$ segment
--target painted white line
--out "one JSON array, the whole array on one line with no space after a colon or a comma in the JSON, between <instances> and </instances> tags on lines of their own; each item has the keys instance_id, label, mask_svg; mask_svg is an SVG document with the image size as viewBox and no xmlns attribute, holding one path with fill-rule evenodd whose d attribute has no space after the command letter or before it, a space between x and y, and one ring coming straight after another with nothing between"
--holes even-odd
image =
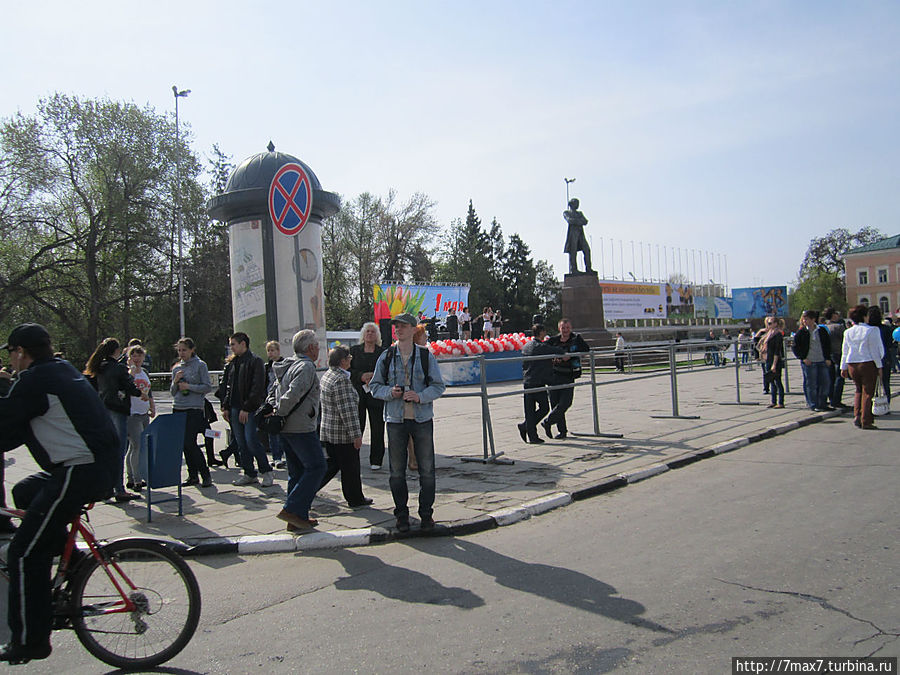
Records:
<instances>
[{"instance_id":1,"label":"painted white line","mask_svg":"<svg viewBox=\"0 0 900 675\"><path fill-rule=\"evenodd\" d=\"M258 535L249 535L240 537L236 539L239 554L252 554L286 552L291 552L295 550L294 539L292 535L286 533L284 534Z\"/></svg>"},{"instance_id":2,"label":"painted white line","mask_svg":"<svg viewBox=\"0 0 900 675\"><path fill-rule=\"evenodd\" d=\"M512 524L531 517L531 515L525 508L519 507L496 510L488 514L497 522L498 526L504 526Z\"/></svg>"},{"instance_id":3,"label":"painted white line","mask_svg":"<svg viewBox=\"0 0 900 675\"><path fill-rule=\"evenodd\" d=\"M295 542L296 550L300 551L351 547L356 546L366 546L369 542L371 527L353 530L346 530L331 532L312 532L298 536Z\"/></svg>"},{"instance_id":4,"label":"painted white line","mask_svg":"<svg viewBox=\"0 0 900 675\"><path fill-rule=\"evenodd\" d=\"M538 515L562 506L572 503L573 499L569 493L560 492L544 496L540 498L523 503L521 507L525 509L532 515Z\"/></svg>"},{"instance_id":5,"label":"painted white line","mask_svg":"<svg viewBox=\"0 0 900 675\"><path fill-rule=\"evenodd\" d=\"M634 483L665 472L670 470L666 464L655 464L632 472L617 474L621 477L626 479L629 484Z\"/></svg>"}]
</instances>

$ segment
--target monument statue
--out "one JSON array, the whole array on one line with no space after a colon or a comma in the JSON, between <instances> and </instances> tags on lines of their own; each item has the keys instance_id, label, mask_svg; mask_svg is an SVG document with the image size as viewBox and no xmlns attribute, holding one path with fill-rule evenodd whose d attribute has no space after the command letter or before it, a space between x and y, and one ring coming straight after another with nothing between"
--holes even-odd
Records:
<instances>
[{"instance_id":1,"label":"monument statue","mask_svg":"<svg viewBox=\"0 0 900 675\"><path fill-rule=\"evenodd\" d=\"M579 199L573 198L568 201L569 208L562 213L568 225L566 243L563 251L569 254L569 274L579 274L577 267L577 252L582 250L586 274L592 272L590 248L584 233L584 227L589 223L579 209Z\"/></svg>"}]
</instances>

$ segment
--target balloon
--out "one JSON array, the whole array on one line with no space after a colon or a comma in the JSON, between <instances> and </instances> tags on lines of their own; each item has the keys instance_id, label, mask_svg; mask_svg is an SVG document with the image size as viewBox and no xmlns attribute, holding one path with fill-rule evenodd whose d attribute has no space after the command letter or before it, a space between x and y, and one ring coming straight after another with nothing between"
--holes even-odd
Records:
<instances>
[{"instance_id":1,"label":"balloon","mask_svg":"<svg viewBox=\"0 0 900 675\"><path fill-rule=\"evenodd\" d=\"M892 336L895 342L900 342L900 326L893 331Z\"/></svg>"}]
</instances>

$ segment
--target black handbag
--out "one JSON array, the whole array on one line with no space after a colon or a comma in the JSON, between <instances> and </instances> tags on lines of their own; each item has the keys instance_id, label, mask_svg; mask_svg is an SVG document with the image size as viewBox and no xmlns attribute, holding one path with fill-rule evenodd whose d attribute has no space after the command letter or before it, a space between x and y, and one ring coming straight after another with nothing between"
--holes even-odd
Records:
<instances>
[{"instance_id":1,"label":"black handbag","mask_svg":"<svg viewBox=\"0 0 900 675\"><path fill-rule=\"evenodd\" d=\"M304 401L312 389L312 386L300 399L285 416L274 414L274 408L267 401L260 406L254 414L254 419L258 430L262 431L268 434L277 434L281 433L287 417L294 413Z\"/></svg>"}]
</instances>

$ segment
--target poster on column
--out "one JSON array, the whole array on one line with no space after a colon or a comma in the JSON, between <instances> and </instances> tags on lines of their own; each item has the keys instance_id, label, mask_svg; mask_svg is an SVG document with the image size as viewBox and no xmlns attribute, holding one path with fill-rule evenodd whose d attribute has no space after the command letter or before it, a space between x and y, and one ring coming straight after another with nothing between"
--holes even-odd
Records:
<instances>
[{"instance_id":1,"label":"poster on column","mask_svg":"<svg viewBox=\"0 0 900 675\"><path fill-rule=\"evenodd\" d=\"M666 298L663 285L637 282L601 280L600 285L602 292L604 317L608 320L633 319L663 319L667 317Z\"/></svg>"},{"instance_id":2,"label":"poster on column","mask_svg":"<svg viewBox=\"0 0 900 675\"><path fill-rule=\"evenodd\" d=\"M310 219L297 234L287 235L273 227L275 267L275 285L278 321L278 333L282 356L292 355L292 338L300 329L310 329L316 332L320 347L320 351L317 366L324 366L327 359L326 330L321 261L321 225L316 221Z\"/></svg>"},{"instance_id":3,"label":"poster on column","mask_svg":"<svg viewBox=\"0 0 900 675\"><path fill-rule=\"evenodd\" d=\"M263 262L262 220L248 220L231 224L229 241L231 266L233 323L235 330L247 333L251 337L251 344L258 344L266 339L266 318Z\"/></svg>"},{"instance_id":4,"label":"poster on column","mask_svg":"<svg viewBox=\"0 0 900 675\"><path fill-rule=\"evenodd\" d=\"M382 282L373 286L374 310L375 322L404 313L410 313L417 317L422 314L427 318L435 317L440 321L445 320L449 313L454 313L468 305L469 285L397 284L399 283Z\"/></svg>"}]
</instances>

